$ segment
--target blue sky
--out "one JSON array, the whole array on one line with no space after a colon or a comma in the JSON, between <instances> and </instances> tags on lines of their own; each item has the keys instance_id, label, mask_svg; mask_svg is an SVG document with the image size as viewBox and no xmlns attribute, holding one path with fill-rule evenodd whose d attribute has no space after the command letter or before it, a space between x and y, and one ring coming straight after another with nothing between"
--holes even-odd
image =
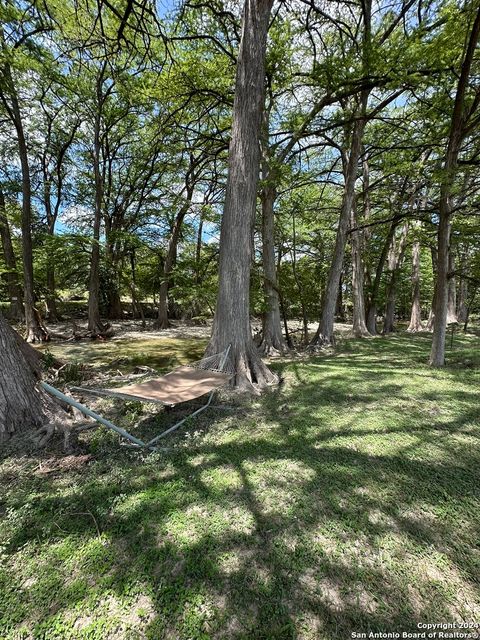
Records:
<instances>
[{"instance_id":1,"label":"blue sky","mask_svg":"<svg viewBox=\"0 0 480 640\"><path fill-rule=\"evenodd\" d=\"M178 6L179 2L178 0L157 0L156 3L158 13L161 17L165 15L177 6Z\"/></svg>"}]
</instances>

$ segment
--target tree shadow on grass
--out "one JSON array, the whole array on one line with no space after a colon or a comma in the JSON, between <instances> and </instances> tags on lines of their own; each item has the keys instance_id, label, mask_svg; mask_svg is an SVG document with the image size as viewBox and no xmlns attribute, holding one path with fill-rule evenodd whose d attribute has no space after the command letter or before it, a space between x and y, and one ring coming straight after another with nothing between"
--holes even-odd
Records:
<instances>
[{"instance_id":1,"label":"tree shadow on grass","mask_svg":"<svg viewBox=\"0 0 480 640\"><path fill-rule=\"evenodd\" d=\"M224 417L203 415L197 422L202 435L187 441L182 433L170 440L177 447L168 455L156 454L144 460L120 451L112 460L99 460L87 473L72 475L66 485L61 478L29 479L9 501L8 557L30 562L25 575L37 574L37 579L14 587L9 603L11 629L30 617L33 637L80 637L98 638L346 638L353 631L382 631L415 630L418 622L473 620L479 613L480 536L478 431L471 430L479 418L472 383L467 380L459 391L442 389L440 412L425 420L425 408L432 410L432 388L420 389L408 409L403 409L402 384L392 383L388 372L366 376L364 367L375 362L367 348L365 359L357 358L355 368L344 361L344 354L324 369L322 357L305 364L280 364L288 384L260 400L260 407L249 415Z\"/></svg>"}]
</instances>

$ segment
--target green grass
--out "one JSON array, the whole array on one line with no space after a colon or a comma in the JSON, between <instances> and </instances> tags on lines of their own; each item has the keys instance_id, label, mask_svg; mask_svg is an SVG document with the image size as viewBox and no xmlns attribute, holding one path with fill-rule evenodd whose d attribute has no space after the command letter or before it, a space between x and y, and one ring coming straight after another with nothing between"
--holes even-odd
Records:
<instances>
[{"instance_id":1,"label":"green grass","mask_svg":"<svg viewBox=\"0 0 480 640\"><path fill-rule=\"evenodd\" d=\"M231 412L208 412L170 440L171 450L146 456L121 448L115 435L98 430L88 436L96 458L78 470L41 474L38 458L5 459L1 468L3 493L0 509L0 637L10 640L23 638L94 639L344 639L353 632L415 630L418 622L480 621L480 479L479 338L456 336L447 369L431 370L425 364L432 337L397 335L387 338L345 341L334 355L287 361L275 365L285 378L282 387ZM147 412L136 416L139 434L151 418ZM119 417L126 425L139 407L133 406Z\"/></svg>"},{"instance_id":2,"label":"green grass","mask_svg":"<svg viewBox=\"0 0 480 640\"><path fill-rule=\"evenodd\" d=\"M204 352L207 341L202 339L163 338L129 339L124 338L100 342L90 341L68 342L53 342L36 345L40 350L51 353L55 358L68 362L86 363L94 367L114 367L124 372L130 371L136 366L148 366L161 371L165 371L179 365L194 361L201 358Z\"/></svg>"}]
</instances>

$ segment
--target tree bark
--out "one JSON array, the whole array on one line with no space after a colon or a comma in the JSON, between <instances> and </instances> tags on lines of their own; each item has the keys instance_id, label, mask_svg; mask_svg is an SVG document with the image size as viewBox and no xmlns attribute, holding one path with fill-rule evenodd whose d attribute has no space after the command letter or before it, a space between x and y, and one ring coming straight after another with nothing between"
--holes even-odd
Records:
<instances>
[{"instance_id":1,"label":"tree bark","mask_svg":"<svg viewBox=\"0 0 480 640\"><path fill-rule=\"evenodd\" d=\"M440 189L438 236L437 243L438 250L437 267L437 274L435 290L434 327L431 352L429 362L431 366L445 366L445 345L448 303L448 270L450 235L452 208L452 190L458 163L458 157L462 141L465 134L465 126L470 115L469 110L465 108L465 96L473 60L480 33L480 6L479 6L473 23L465 53L458 82L451 122L450 130Z\"/></svg>"},{"instance_id":2,"label":"tree bark","mask_svg":"<svg viewBox=\"0 0 480 640\"><path fill-rule=\"evenodd\" d=\"M237 387L253 390L275 381L276 377L263 363L252 338L250 319L250 277L259 166L259 142L264 101L265 61L267 33L273 0L245 0L241 40L238 57L226 194L220 235L219 276L219 289L211 339L206 351L207 355L223 351L230 343L232 360L236 372L234 383Z\"/></svg>"},{"instance_id":3,"label":"tree bark","mask_svg":"<svg viewBox=\"0 0 480 640\"><path fill-rule=\"evenodd\" d=\"M458 323L457 310L456 281L454 273L455 267L455 262L452 248L450 246L448 260L448 270L449 274L448 279L448 288L447 311L447 325L455 323Z\"/></svg>"},{"instance_id":4,"label":"tree bark","mask_svg":"<svg viewBox=\"0 0 480 640\"><path fill-rule=\"evenodd\" d=\"M297 245L296 222L296 214L295 209L292 212L292 242L291 255L292 273L297 289L302 313L303 333L302 341L304 345L308 345L308 321L307 310L304 297L304 290L298 274L297 265ZM285 320L285 332L287 343L292 349L292 342L289 336L287 323Z\"/></svg>"},{"instance_id":5,"label":"tree bark","mask_svg":"<svg viewBox=\"0 0 480 640\"><path fill-rule=\"evenodd\" d=\"M345 314L345 310L343 300L343 273L342 271L340 278L337 298L336 305L335 318L340 322L345 322L346 318Z\"/></svg>"},{"instance_id":6,"label":"tree bark","mask_svg":"<svg viewBox=\"0 0 480 640\"><path fill-rule=\"evenodd\" d=\"M459 290L457 312L458 321L461 323L465 322L467 314L468 296L468 281L465 275L467 268L467 262L468 248L465 248L465 251L461 254L460 269Z\"/></svg>"},{"instance_id":7,"label":"tree bark","mask_svg":"<svg viewBox=\"0 0 480 640\"><path fill-rule=\"evenodd\" d=\"M25 357L21 343L21 339L8 324L0 312L0 441L5 439L12 435L41 427L57 418L68 418L61 408L45 392L37 387L37 375L29 360ZM29 349L34 349L25 345Z\"/></svg>"},{"instance_id":8,"label":"tree bark","mask_svg":"<svg viewBox=\"0 0 480 640\"><path fill-rule=\"evenodd\" d=\"M33 262L31 227L32 223L31 192L31 180L27 146L23 124L23 120L15 85L13 79L10 64L4 61L3 68L5 84L8 88L8 95L0 88L0 96L16 132L22 179L22 219L21 223L22 237L22 247L24 286L24 302L26 333L26 342L34 342L48 339L48 335L39 323L34 308L34 285ZM3 50L5 47L3 33L0 27L0 38Z\"/></svg>"},{"instance_id":9,"label":"tree bark","mask_svg":"<svg viewBox=\"0 0 480 640\"><path fill-rule=\"evenodd\" d=\"M24 316L24 311L22 301L22 293L18 277L16 259L13 247L8 220L6 212L4 193L0 190L0 234L6 269L4 276L6 283L10 304L8 315L12 320L22 320Z\"/></svg>"},{"instance_id":10,"label":"tree bark","mask_svg":"<svg viewBox=\"0 0 480 640\"><path fill-rule=\"evenodd\" d=\"M46 307L46 318L51 322L58 322L58 314L56 304L55 268L53 260L49 252L47 256L46 273L46 279L47 291L45 299ZM51 201L51 185L47 176L44 176L44 204L46 212L48 233L50 237L54 237L56 216L53 212Z\"/></svg>"},{"instance_id":11,"label":"tree bark","mask_svg":"<svg viewBox=\"0 0 480 640\"><path fill-rule=\"evenodd\" d=\"M420 289L420 241L414 241L412 249L412 303L410 321L407 331L411 333L415 333L423 330L423 326L421 318Z\"/></svg>"},{"instance_id":12,"label":"tree bark","mask_svg":"<svg viewBox=\"0 0 480 640\"><path fill-rule=\"evenodd\" d=\"M315 335L309 346L314 349L320 346L334 346L334 321L336 304L344 257L347 237L355 195L355 185L357 178L362 147L363 136L366 124L366 116L370 89L363 89L359 94L355 120L351 140L349 156L344 167L345 182L342 206L338 225L333 259L329 273L320 322ZM362 56L362 66L366 77L369 73L371 50L371 22L372 4L371 0L363 0L361 4L363 21Z\"/></svg>"},{"instance_id":13,"label":"tree bark","mask_svg":"<svg viewBox=\"0 0 480 640\"><path fill-rule=\"evenodd\" d=\"M88 310L88 329L93 336L102 335L106 332L100 316L100 235L103 205L103 178L100 165L101 159L101 114L104 98L102 89L106 64L104 63L98 75L96 85L96 95L97 101L94 122L94 137L93 158L95 197L95 203L92 246L90 264Z\"/></svg>"},{"instance_id":14,"label":"tree bark","mask_svg":"<svg viewBox=\"0 0 480 640\"><path fill-rule=\"evenodd\" d=\"M371 335L377 335L377 322L376 322L378 306L378 296L380 289L381 280L395 231L398 225L398 221L393 221L391 224L376 267L375 277L373 283L368 302L367 321L367 327Z\"/></svg>"},{"instance_id":15,"label":"tree bark","mask_svg":"<svg viewBox=\"0 0 480 640\"><path fill-rule=\"evenodd\" d=\"M354 200L351 213L351 224L352 228L351 239L352 263L352 285L353 307L353 333L355 337L368 337L371 335L368 330L366 324L365 302L364 295L364 266L362 252L363 254L363 239L360 231L353 230L357 227L357 212L356 203Z\"/></svg>"},{"instance_id":16,"label":"tree bark","mask_svg":"<svg viewBox=\"0 0 480 640\"><path fill-rule=\"evenodd\" d=\"M108 305L107 315L109 319L118 319L123 317L123 310L121 298L118 281L118 274L115 274L116 281L112 285L107 292L107 307Z\"/></svg>"},{"instance_id":17,"label":"tree bark","mask_svg":"<svg viewBox=\"0 0 480 640\"><path fill-rule=\"evenodd\" d=\"M334 346L334 322L337 299L345 252L345 248L355 194L355 187L358 171L358 166L365 123L364 118L359 117L355 122L346 172L345 186L341 211L337 231L333 258L329 273L320 322L315 335L310 344L310 348L315 348L321 346ZM361 112L364 116L368 94L362 98Z\"/></svg>"},{"instance_id":18,"label":"tree bark","mask_svg":"<svg viewBox=\"0 0 480 640\"><path fill-rule=\"evenodd\" d=\"M158 315L154 327L161 330L166 329L170 326L169 318L168 299L169 289L171 285L172 275L172 271L175 266L177 258L177 252L183 221L190 208L193 195L193 184L187 187L187 200L176 216L168 244L167 253L163 265L163 277L160 285L158 305Z\"/></svg>"},{"instance_id":19,"label":"tree bark","mask_svg":"<svg viewBox=\"0 0 480 640\"><path fill-rule=\"evenodd\" d=\"M437 252L435 247L431 246L431 255L432 267L434 282L434 291L433 296L432 303L427 321L426 328L427 331L433 331L434 323L435 296L435 286L437 267Z\"/></svg>"},{"instance_id":20,"label":"tree bark","mask_svg":"<svg viewBox=\"0 0 480 640\"><path fill-rule=\"evenodd\" d=\"M258 347L263 355L273 355L283 353L288 349L282 332L275 253L274 236L274 203L277 195L275 187L267 184L261 191L262 217L262 249L264 288L267 307L263 322L262 341Z\"/></svg>"},{"instance_id":21,"label":"tree bark","mask_svg":"<svg viewBox=\"0 0 480 640\"><path fill-rule=\"evenodd\" d=\"M399 271L402 265L405 251L409 225L406 221L401 230L397 246L392 246L389 261L390 278L387 290L387 301L382 332L384 335L396 331L395 322L396 293Z\"/></svg>"}]
</instances>

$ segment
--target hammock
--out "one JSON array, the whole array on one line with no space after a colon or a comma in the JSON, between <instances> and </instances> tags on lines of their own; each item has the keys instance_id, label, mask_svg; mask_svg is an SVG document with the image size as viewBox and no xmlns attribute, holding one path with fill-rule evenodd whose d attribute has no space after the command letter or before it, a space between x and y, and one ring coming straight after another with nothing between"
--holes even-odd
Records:
<instances>
[{"instance_id":1,"label":"hammock","mask_svg":"<svg viewBox=\"0 0 480 640\"><path fill-rule=\"evenodd\" d=\"M208 402L151 440L146 443L132 435L122 428L115 425L90 409L64 394L46 383L41 383L45 390L111 429L138 446L154 449L156 442L182 425L185 421L203 411L210 405L214 392L219 388L225 385L234 375L234 369L229 356L230 344L225 351L202 359L197 362L177 368L165 375L148 381L114 388L98 389L79 387L72 387L72 391L77 391L97 396L102 396L160 404L171 407L201 397L209 392Z\"/></svg>"}]
</instances>

